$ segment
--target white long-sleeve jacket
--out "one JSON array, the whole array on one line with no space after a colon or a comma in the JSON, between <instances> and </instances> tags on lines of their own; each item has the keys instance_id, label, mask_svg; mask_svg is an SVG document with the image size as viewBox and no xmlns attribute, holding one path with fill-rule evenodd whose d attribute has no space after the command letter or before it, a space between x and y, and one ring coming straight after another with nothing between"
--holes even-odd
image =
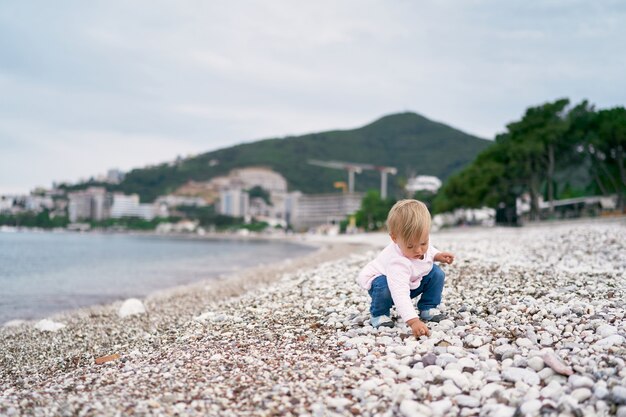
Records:
<instances>
[{"instance_id":1,"label":"white long-sleeve jacket","mask_svg":"<svg viewBox=\"0 0 626 417\"><path fill-rule=\"evenodd\" d=\"M410 291L419 287L422 278L432 270L434 258L440 251L431 245L422 259L410 259L404 256L396 243L392 242L380 252L377 257L366 265L358 275L357 282L362 288L369 290L374 279L381 275L385 275L393 301L399 314L405 322L418 316L410 298Z\"/></svg>"}]
</instances>

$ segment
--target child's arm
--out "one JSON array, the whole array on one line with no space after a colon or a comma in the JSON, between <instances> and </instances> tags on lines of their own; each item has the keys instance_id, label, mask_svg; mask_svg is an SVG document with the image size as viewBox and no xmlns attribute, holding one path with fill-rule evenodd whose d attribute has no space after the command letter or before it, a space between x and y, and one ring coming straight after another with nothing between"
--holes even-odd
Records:
<instances>
[{"instance_id":1,"label":"child's arm","mask_svg":"<svg viewBox=\"0 0 626 417\"><path fill-rule=\"evenodd\" d=\"M448 264L452 264L454 260L454 256L452 253L446 252L438 252L434 257L434 261L436 262L440 262Z\"/></svg>"}]
</instances>

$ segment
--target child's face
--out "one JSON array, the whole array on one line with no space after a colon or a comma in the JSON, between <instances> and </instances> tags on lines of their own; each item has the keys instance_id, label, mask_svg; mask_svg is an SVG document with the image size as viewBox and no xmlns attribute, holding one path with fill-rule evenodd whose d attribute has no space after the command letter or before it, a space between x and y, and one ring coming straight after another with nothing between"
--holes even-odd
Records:
<instances>
[{"instance_id":1,"label":"child's face","mask_svg":"<svg viewBox=\"0 0 626 417\"><path fill-rule=\"evenodd\" d=\"M398 245L401 250L402 254L406 257L410 259L423 259L424 254L427 252L429 244L429 234L427 231L421 238L417 239L413 239L406 241L402 238L391 235L392 240Z\"/></svg>"}]
</instances>

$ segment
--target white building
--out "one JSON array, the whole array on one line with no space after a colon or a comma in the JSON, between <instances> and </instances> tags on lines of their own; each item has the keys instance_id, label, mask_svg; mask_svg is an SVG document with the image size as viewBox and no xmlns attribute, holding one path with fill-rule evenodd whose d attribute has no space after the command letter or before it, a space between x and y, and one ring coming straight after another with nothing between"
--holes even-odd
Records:
<instances>
[{"instance_id":1,"label":"white building","mask_svg":"<svg viewBox=\"0 0 626 417\"><path fill-rule=\"evenodd\" d=\"M218 207L218 213L229 216L236 217L245 217L248 215L249 207L249 196L247 192L240 188L226 188L220 191L220 195Z\"/></svg>"},{"instance_id":2,"label":"white building","mask_svg":"<svg viewBox=\"0 0 626 417\"><path fill-rule=\"evenodd\" d=\"M139 196L136 194L127 195L119 193L113 193L113 202L111 208L111 218L136 217L147 220L151 220L158 216L166 216L167 214L163 210L162 204L140 204Z\"/></svg>"},{"instance_id":3,"label":"white building","mask_svg":"<svg viewBox=\"0 0 626 417\"><path fill-rule=\"evenodd\" d=\"M68 194L69 203L68 208L69 219L72 223L81 220L90 219L99 221L108 218L110 203L110 199L105 189L101 187L89 187L87 190L74 192Z\"/></svg>"},{"instance_id":4,"label":"white building","mask_svg":"<svg viewBox=\"0 0 626 417\"><path fill-rule=\"evenodd\" d=\"M330 193L328 194L320 194L310 195L302 194L296 198L288 200L292 210L290 213L291 223L296 230L302 230L326 224L337 224L360 209L361 201L364 197L364 193Z\"/></svg>"},{"instance_id":5,"label":"white building","mask_svg":"<svg viewBox=\"0 0 626 417\"><path fill-rule=\"evenodd\" d=\"M184 196L174 195L167 195L156 198L155 204L164 204L168 207L188 206L203 207L208 205L205 199L201 197Z\"/></svg>"},{"instance_id":6,"label":"white building","mask_svg":"<svg viewBox=\"0 0 626 417\"><path fill-rule=\"evenodd\" d=\"M2 195L1 197L0 195L0 213L7 212L11 212L16 199L15 197L6 195Z\"/></svg>"},{"instance_id":7,"label":"white building","mask_svg":"<svg viewBox=\"0 0 626 417\"><path fill-rule=\"evenodd\" d=\"M433 176L420 175L409 179L405 188L408 191L412 194L418 191L428 191L436 193L442 184L441 180L437 177Z\"/></svg>"},{"instance_id":8,"label":"white building","mask_svg":"<svg viewBox=\"0 0 626 417\"><path fill-rule=\"evenodd\" d=\"M287 192L287 181L282 175L266 167L251 167L247 168L235 169L228 174L231 181L239 182L243 188L248 189L258 186L266 190L271 194L278 193L283 193Z\"/></svg>"}]
</instances>

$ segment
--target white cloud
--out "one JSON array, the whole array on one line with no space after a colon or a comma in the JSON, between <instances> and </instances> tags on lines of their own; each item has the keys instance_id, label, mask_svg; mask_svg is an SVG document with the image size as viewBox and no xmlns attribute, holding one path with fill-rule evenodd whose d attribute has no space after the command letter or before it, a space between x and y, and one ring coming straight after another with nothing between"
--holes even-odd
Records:
<instances>
[{"instance_id":1,"label":"white cloud","mask_svg":"<svg viewBox=\"0 0 626 417\"><path fill-rule=\"evenodd\" d=\"M494 0L413 2L372 0L303 2L246 0L232 3L189 0L182 3L124 2L115 0L65 7L49 3L13 2L0 10L0 158L0 186L34 185L44 179L93 175L111 166L130 168L174 158L179 153L207 151L245 141L331 129L357 127L388 113L411 110L474 134L491 137L521 115L528 106L566 96L577 102L585 97L600 107L624 105L626 55L622 44L626 31L623 25L626 9L618 2L498 2ZM122 155L111 152L106 143L129 150Z\"/></svg>"}]
</instances>

